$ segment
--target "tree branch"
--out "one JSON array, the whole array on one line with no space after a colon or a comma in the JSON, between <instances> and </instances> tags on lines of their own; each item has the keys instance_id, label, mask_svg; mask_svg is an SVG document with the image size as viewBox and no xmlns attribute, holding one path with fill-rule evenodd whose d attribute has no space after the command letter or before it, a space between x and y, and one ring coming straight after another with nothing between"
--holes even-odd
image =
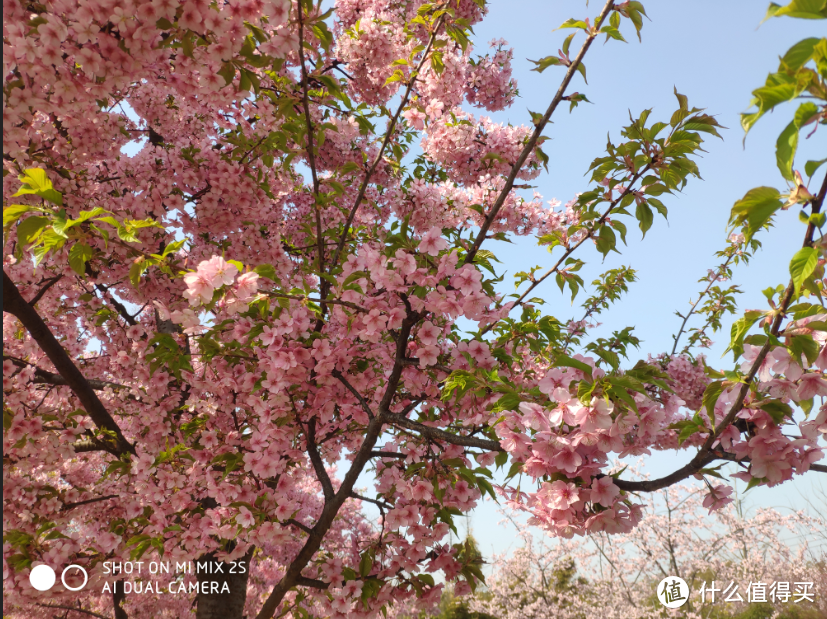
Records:
<instances>
[{"instance_id":1,"label":"tree branch","mask_svg":"<svg viewBox=\"0 0 827 619\"><path fill-rule=\"evenodd\" d=\"M401 459L407 458L407 454L395 452L379 451L372 451L370 455L373 458L403 458Z\"/></svg>"},{"instance_id":2,"label":"tree branch","mask_svg":"<svg viewBox=\"0 0 827 619\"><path fill-rule=\"evenodd\" d=\"M96 284L95 288L104 296L108 295L107 301L115 308L118 313L131 327L138 323L133 316L129 314L125 306L116 299L114 297L109 291L108 287L102 284Z\"/></svg>"},{"instance_id":3,"label":"tree branch","mask_svg":"<svg viewBox=\"0 0 827 619\"><path fill-rule=\"evenodd\" d=\"M116 582L114 587L112 596L115 619L128 619L128 616L125 610L123 609L122 604L125 600L125 593L123 584L123 580ZM119 590L117 586L118 583L122 583Z\"/></svg>"},{"instance_id":4,"label":"tree branch","mask_svg":"<svg viewBox=\"0 0 827 619\"><path fill-rule=\"evenodd\" d=\"M304 545L287 568L281 580L276 584L255 619L271 619L287 593L298 584L302 571L309 563L320 548L325 536L330 529L340 509L352 492L360 474L369 460L374 447L381 433L389 407L398 388L402 372L405 353L412 328L421 317L417 312L409 312L400 328L396 344L396 356L394 365L386 384L386 390L378 409L378 413L370 422L366 428L364 441L356 453L351 465L332 501L326 501L316 524L310 532Z\"/></svg>"},{"instance_id":5,"label":"tree branch","mask_svg":"<svg viewBox=\"0 0 827 619\"><path fill-rule=\"evenodd\" d=\"M307 440L306 438L308 454L313 466L319 481L322 486L325 502L331 501L335 494L334 488L325 468L323 462L319 453L315 435L316 421L315 417L308 422Z\"/></svg>"},{"instance_id":6,"label":"tree branch","mask_svg":"<svg viewBox=\"0 0 827 619\"><path fill-rule=\"evenodd\" d=\"M333 370L331 374L343 384L359 402L370 419L374 419L374 415L367 402L363 397L347 380L338 370Z\"/></svg>"},{"instance_id":7,"label":"tree branch","mask_svg":"<svg viewBox=\"0 0 827 619\"><path fill-rule=\"evenodd\" d=\"M713 445L724 431L733 421L738 413L743 409L749 389L769 352L773 338L767 340L755 359L747 376L744 380L737 397L728 413L720 424L712 430L699 451L687 465L660 479L637 482L615 480L615 484L623 490L638 491L651 491L665 488L698 472L717 457L712 450ZM791 279L784 296L776 310L776 314L769 335L777 337L780 332L781 324L794 295L795 287ZM818 195L812 201L812 214L820 213L827 191L827 173ZM802 247L812 247L816 227L812 222L808 224Z\"/></svg>"},{"instance_id":8,"label":"tree branch","mask_svg":"<svg viewBox=\"0 0 827 619\"><path fill-rule=\"evenodd\" d=\"M416 432L424 437L434 441L441 441L451 444L469 447L474 447L488 451L493 451L500 452L504 451L499 442L491 440L457 435L413 421L401 415L389 413L385 415L387 422L394 426L407 429Z\"/></svg>"},{"instance_id":9,"label":"tree branch","mask_svg":"<svg viewBox=\"0 0 827 619\"><path fill-rule=\"evenodd\" d=\"M305 63L304 46L304 23L301 1L297 5L297 14L299 43L298 50L302 89L302 102L307 130L307 154L313 186L318 264L319 273L324 273L324 244L320 208L318 201L319 197L319 183L314 149L313 132L313 126L310 111L308 89L308 76ZM325 302L326 294L321 294L322 300L322 316L326 315L327 309ZM323 292L326 290L323 284Z\"/></svg>"},{"instance_id":10,"label":"tree branch","mask_svg":"<svg viewBox=\"0 0 827 619\"><path fill-rule=\"evenodd\" d=\"M324 590L328 589L330 584L317 579L314 579L302 576L298 576L296 581L296 585L314 588Z\"/></svg>"},{"instance_id":11,"label":"tree branch","mask_svg":"<svg viewBox=\"0 0 827 619\"><path fill-rule=\"evenodd\" d=\"M387 509L389 510L393 508L393 506L385 502L374 499L367 497L362 496L356 493L350 493L350 498L356 499L362 501L372 503L378 506L382 510Z\"/></svg>"},{"instance_id":12,"label":"tree branch","mask_svg":"<svg viewBox=\"0 0 827 619\"><path fill-rule=\"evenodd\" d=\"M485 239L489 229L512 189L516 178L528 157L534 149L539 138L557 107L563 99L567 88L593 41L597 36L602 23L614 7L614 0L607 0L579 52L569 66L563 79L546 112L536 126L531 136L513 165L504 185L489 213L482 224L472 247L465 258L464 263L469 264L473 262L475 256Z\"/></svg>"},{"instance_id":13,"label":"tree branch","mask_svg":"<svg viewBox=\"0 0 827 619\"><path fill-rule=\"evenodd\" d=\"M544 281L559 269L563 262L587 240L592 238L595 229L599 228L614 209L626 195L632 191L632 186L651 168L651 163L645 166L633 175L626 187L615 200L612 201L609 206L595 223L579 241L565 251L558 260L553 267L549 269L540 277L534 280L531 284L521 295L514 304L512 309L521 305L528 295ZM491 323L480 332L481 335L486 333L497 323Z\"/></svg>"},{"instance_id":14,"label":"tree branch","mask_svg":"<svg viewBox=\"0 0 827 619\"><path fill-rule=\"evenodd\" d=\"M295 526L303 531L308 534L312 534L312 529L308 527L300 522L294 519L290 519L284 522L287 524L293 525Z\"/></svg>"},{"instance_id":15,"label":"tree branch","mask_svg":"<svg viewBox=\"0 0 827 619\"><path fill-rule=\"evenodd\" d=\"M91 440L77 441L72 445L76 453L94 452L101 451L108 451L108 449L101 443L98 440Z\"/></svg>"},{"instance_id":16,"label":"tree branch","mask_svg":"<svg viewBox=\"0 0 827 619\"><path fill-rule=\"evenodd\" d=\"M58 386L68 386L67 381L61 375L46 371L33 364L17 358L3 354L3 359L8 360L18 367L33 367L35 370L35 378L34 383L47 384ZM95 390L101 391L108 387L123 388L128 388L118 383L96 379L87 379L90 386Z\"/></svg>"},{"instance_id":17,"label":"tree branch","mask_svg":"<svg viewBox=\"0 0 827 619\"><path fill-rule=\"evenodd\" d=\"M747 457L739 458L732 454L724 452L714 452L717 459L721 459L737 463L751 463L751 458ZM818 472L827 473L827 465L810 464L809 469Z\"/></svg>"},{"instance_id":18,"label":"tree branch","mask_svg":"<svg viewBox=\"0 0 827 619\"><path fill-rule=\"evenodd\" d=\"M679 340L684 331L684 330L689 319L703 298L708 294L712 287L718 280L720 276L724 273L727 266L734 257L734 252L732 255L728 256L725 262L720 267L719 265L717 276L711 279L705 290L701 293L684 318L682 323L678 332L674 337L674 343L671 355L674 356L676 352Z\"/></svg>"},{"instance_id":19,"label":"tree branch","mask_svg":"<svg viewBox=\"0 0 827 619\"><path fill-rule=\"evenodd\" d=\"M89 382L76 366L40 316L23 298L16 286L4 270L3 275L3 286L4 310L15 316L20 321L40 347L78 398L88 414L98 428L114 434L113 444L109 445L108 451L116 455L127 453L135 454L134 446L127 441L117 424L98 397Z\"/></svg>"},{"instance_id":20,"label":"tree branch","mask_svg":"<svg viewBox=\"0 0 827 619\"><path fill-rule=\"evenodd\" d=\"M30 300L29 303L33 308L36 304L51 287L63 278L62 274L48 279L38 292L36 293L35 297Z\"/></svg>"},{"instance_id":21,"label":"tree branch","mask_svg":"<svg viewBox=\"0 0 827 619\"><path fill-rule=\"evenodd\" d=\"M107 496L98 497L72 503L66 503L62 506L61 511L65 512L77 507L85 505L99 502L115 498L119 498L118 495L105 495Z\"/></svg>"},{"instance_id":22,"label":"tree branch","mask_svg":"<svg viewBox=\"0 0 827 619\"><path fill-rule=\"evenodd\" d=\"M327 300L311 298L307 296L293 295L269 291L261 291L265 294L277 298L284 298L302 301L309 301L317 303L338 304L366 314L368 310L357 305L346 301L325 299Z\"/></svg>"}]
</instances>

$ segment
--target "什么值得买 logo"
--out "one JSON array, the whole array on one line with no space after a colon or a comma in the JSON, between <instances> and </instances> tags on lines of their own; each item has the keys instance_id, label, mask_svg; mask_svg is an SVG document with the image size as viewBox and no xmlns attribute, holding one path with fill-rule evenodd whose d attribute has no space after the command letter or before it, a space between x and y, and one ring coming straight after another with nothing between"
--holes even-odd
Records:
<instances>
[{"instance_id":1,"label":"\u4ec0\u4e48\u503c\u5f97\u4e70 logo","mask_svg":"<svg viewBox=\"0 0 827 619\"><path fill-rule=\"evenodd\" d=\"M678 608L688 601L690 592L688 584L682 578L675 576L667 576L658 584L657 591L658 599L662 605L668 608Z\"/></svg>"}]
</instances>

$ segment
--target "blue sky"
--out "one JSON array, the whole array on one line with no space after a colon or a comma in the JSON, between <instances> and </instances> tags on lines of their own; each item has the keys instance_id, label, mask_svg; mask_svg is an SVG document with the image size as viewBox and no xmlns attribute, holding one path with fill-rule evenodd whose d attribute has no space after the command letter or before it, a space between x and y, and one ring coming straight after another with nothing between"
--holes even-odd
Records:
<instances>
[{"instance_id":1,"label":"blue sky","mask_svg":"<svg viewBox=\"0 0 827 619\"><path fill-rule=\"evenodd\" d=\"M785 185L775 165L774 142L790 119L794 108L782 108L758 122L744 144L738 115L747 109L751 91L762 85L768 72L776 70L778 59L792 44L808 36L823 36L823 23L783 18L760 24L766 9L766 2L653 1L643 2L651 21L645 21L640 44L628 24L621 29L629 43L596 41L586 59L588 86L577 75L570 89L585 93L593 105L583 104L570 113L561 106L545 134L553 139L543 147L550 158L549 171L533 182L544 198L565 201L589 187L584 175L592 159L603 154L608 132L618 142L620 128L643 109L654 108L650 120L668 120L676 105L673 88L688 96L691 105L705 108L729 129L722 132L724 140L710 137L699 165L703 181L692 179L682 194L663 200L670 210L668 223L659 218L642 242L638 228L629 225L628 246L603 261L592 247L579 256L589 262L582 275L588 283L599 273L622 264L636 268L639 278L622 301L601 317L606 330L632 325L642 341L641 356L671 350L671 337L680 325L674 310L685 311L702 286L696 281L715 265L714 252L724 246L727 235L726 225L731 205L753 187L766 184L784 190ZM521 96L510 109L492 115L500 122L528 123L528 110L544 112L559 83L563 68L551 68L539 75L528 60L555 54L569 31L551 31L569 17L593 19L603 4L558 0L492 0L487 18L475 27L477 51L482 53L488 40L504 37L514 49L513 65ZM741 309L766 307L761 289L789 281L788 262L802 241L804 230L793 208L778 218L774 230L761 236L764 246L748 267L739 267L733 280L746 292L738 298ZM827 490L827 476L813 472L780 487L752 489L745 499L747 505L804 509L818 490ZM518 541L500 525L496 508L490 501L475 512L469 521L484 552L502 552ZM516 245L501 244L494 251L509 274L536 265L549 265L551 255L527 240ZM536 291L548 301L545 310L563 319L579 313L551 282ZM806 160L823 158L827 149L827 133L822 129L800 145L797 166L802 169ZM655 454L644 468L657 477L684 464L693 454ZM732 355L720 358L728 343L729 321L707 356L713 366L732 367ZM578 50L582 36L575 39L571 49Z\"/></svg>"}]
</instances>

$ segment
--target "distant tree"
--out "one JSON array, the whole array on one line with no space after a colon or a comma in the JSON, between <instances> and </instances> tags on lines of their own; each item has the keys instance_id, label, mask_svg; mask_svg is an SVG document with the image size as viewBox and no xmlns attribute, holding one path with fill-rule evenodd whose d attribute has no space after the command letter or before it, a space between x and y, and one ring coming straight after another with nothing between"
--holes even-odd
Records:
<instances>
[{"instance_id":1,"label":"distant tree","mask_svg":"<svg viewBox=\"0 0 827 619\"><path fill-rule=\"evenodd\" d=\"M675 485L648 497L644 516L632 532L616 535L597 534L570 540L538 540L531 528L513 521L525 543L520 550L495 558L484 596L475 596L468 607L504 619L583 619L600 616L609 619L644 619L664 616L664 608L657 599L656 586L666 576L680 576L691 586L691 599L679 610L670 611L669 617L716 619L778 617L815 619L827 615L827 546L810 544L827 525L824 516L811 517L801 513L783 514L771 509L758 510L753 516L745 517L740 501L708 515L703 490ZM713 580L721 591L734 582L743 602L725 603L720 590L714 603L707 595L703 604L699 592L704 582L710 587ZM751 603L746 588L762 582L768 603ZM771 595L774 582L789 582L790 596L786 602ZM795 592L805 590L795 583L811 583L807 590L814 602L803 600L797 603Z\"/></svg>"}]
</instances>

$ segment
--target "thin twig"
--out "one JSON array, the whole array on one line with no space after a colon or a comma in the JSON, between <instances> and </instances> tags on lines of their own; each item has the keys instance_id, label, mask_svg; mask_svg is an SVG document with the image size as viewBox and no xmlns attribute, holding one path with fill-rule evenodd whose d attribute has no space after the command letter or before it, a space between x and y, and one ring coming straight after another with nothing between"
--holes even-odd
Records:
<instances>
[{"instance_id":1,"label":"thin twig","mask_svg":"<svg viewBox=\"0 0 827 619\"><path fill-rule=\"evenodd\" d=\"M52 286L62 279L63 275L61 274L54 277L47 279L45 283L42 287L36 294L29 302L30 305L34 306Z\"/></svg>"},{"instance_id":2,"label":"thin twig","mask_svg":"<svg viewBox=\"0 0 827 619\"><path fill-rule=\"evenodd\" d=\"M678 332L674 337L674 345L670 357L675 355L679 340L689 319L703 298L708 294L712 287L718 280L720 276L725 270L728 265L733 258L735 254L731 254L727 259L719 268L715 278L711 278L710 282L704 291L699 296L686 315L682 323Z\"/></svg>"},{"instance_id":3,"label":"thin twig","mask_svg":"<svg viewBox=\"0 0 827 619\"><path fill-rule=\"evenodd\" d=\"M302 102L307 130L307 154L312 180L313 188L319 274L324 272L324 247L322 235L321 215L319 203L319 183L314 150L313 131L313 125L310 112L308 93L308 76L305 63L304 46L304 24L301 1L297 5L299 43L298 47L299 63L302 80ZM327 308L323 300L326 295L322 294L322 311L323 315L327 313Z\"/></svg>"},{"instance_id":4,"label":"thin twig","mask_svg":"<svg viewBox=\"0 0 827 619\"><path fill-rule=\"evenodd\" d=\"M512 189L516 178L525 162L534 149L540 136L559 104L563 99L566 90L575 73L582 62L590 46L599 33L602 23L614 7L614 0L608 0L604 6L577 55L569 66L561 83L548 108L542 118L536 125L534 131L513 165L504 185L489 213L482 224L472 247L465 258L464 263L468 264L472 263L485 238L489 229Z\"/></svg>"},{"instance_id":5,"label":"thin twig","mask_svg":"<svg viewBox=\"0 0 827 619\"><path fill-rule=\"evenodd\" d=\"M595 223L579 241L572 246L566 249L554 266L547 270L540 278L536 278L512 306L512 309L520 306L532 291L544 281L558 270L565 260L587 240L592 238L595 230L602 226L606 219L625 196L630 193L635 182L643 176L651 168L651 162L633 175L626 187L616 199L611 202L609 206ZM480 334L482 335L488 332L496 323L492 323L481 330Z\"/></svg>"}]
</instances>

